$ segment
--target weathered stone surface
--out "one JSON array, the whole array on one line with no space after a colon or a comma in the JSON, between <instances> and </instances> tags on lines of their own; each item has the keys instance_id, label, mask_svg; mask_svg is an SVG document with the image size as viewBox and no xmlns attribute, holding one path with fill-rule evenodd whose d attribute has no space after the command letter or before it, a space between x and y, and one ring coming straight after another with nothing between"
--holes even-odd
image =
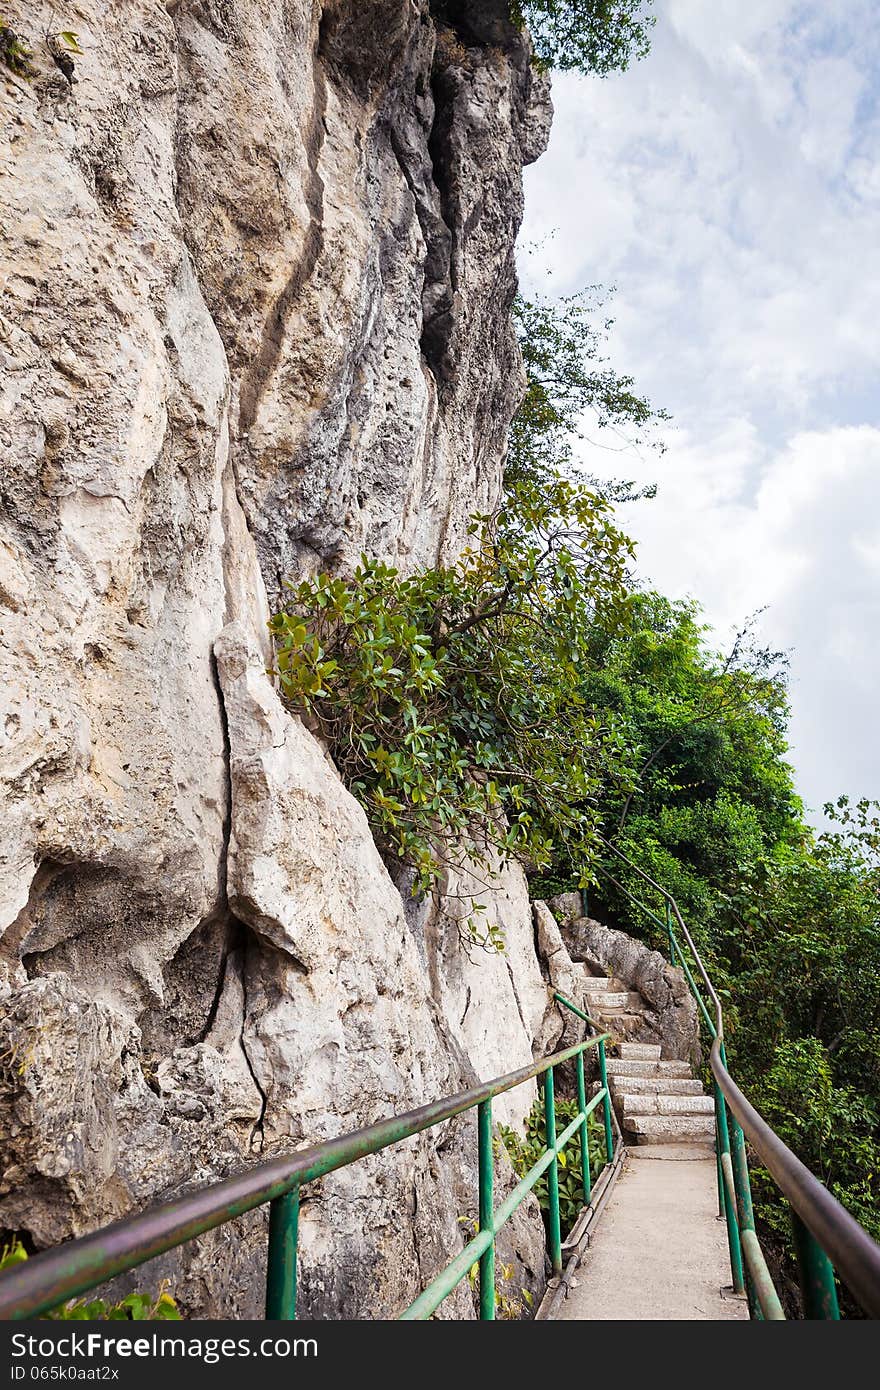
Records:
<instances>
[{"instance_id":1,"label":"weathered stone surface","mask_svg":"<svg viewBox=\"0 0 880 1390\"><path fill-rule=\"evenodd\" d=\"M537 950L551 993L559 992L578 1008L594 1017L590 1004L589 991L594 979L585 966L572 961L556 920L547 903L539 900L533 903ZM553 1000L544 1020L540 1049L545 1053L562 1050L576 1044L592 1034L594 1030L572 1010ZM576 1069L572 1062L557 1070L557 1088L562 1096L573 1097L576 1093ZM590 1082L597 1080L599 1075L598 1060L595 1050L587 1050L584 1054L585 1075Z\"/></svg>"},{"instance_id":2,"label":"weathered stone surface","mask_svg":"<svg viewBox=\"0 0 880 1390\"><path fill-rule=\"evenodd\" d=\"M572 962L553 913L545 902L538 900L533 905L538 952L547 969L552 987L576 1003L575 995L580 993L584 982L583 973L576 970Z\"/></svg>"},{"instance_id":3,"label":"weathered stone surface","mask_svg":"<svg viewBox=\"0 0 880 1390\"><path fill-rule=\"evenodd\" d=\"M494 876L464 868L448 870L440 899L409 896L407 875L401 881L407 918L419 944L434 1000L455 1050L469 1061L471 1084L525 1066L550 1051L562 1028L552 1026L557 1016L536 955L527 880L519 864L495 865ZM497 1098L492 1111L505 1124L520 1124L536 1099L537 1087L533 1082ZM498 932L504 950L495 949L488 937L490 925Z\"/></svg>"},{"instance_id":4,"label":"weathered stone surface","mask_svg":"<svg viewBox=\"0 0 880 1390\"><path fill-rule=\"evenodd\" d=\"M583 912L583 901L582 894L578 891L570 891L556 895L550 902L549 906L558 922L566 923L582 916Z\"/></svg>"},{"instance_id":5,"label":"weathered stone surface","mask_svg":"<svg viewBox=\"0 0 880 1390\"><path fill-rule=\"evenodd\" d=\"M177 46L186 79L181 89L177 199L185 232L232 370L230 414L239 489L273 599L285 574L319 558L355 559L362 550L400 558L407 567L457 552L469 514L496 499L506 427L520 389L520 369L507 312L514 288L513 238L522 210L520 165L542 150L548 127L546 81L532 74L521 36L510 35L504 49L465 45L451 27L435 27L425 0L372 0L368 5L291 3L234 3L211 23L200 5L181 4L174 13ZM486 7L504 14L503 0Z\"/></svg>"},{"instance_id":6,"label":"weathered stone surface","mask_svg":"<svg viewBox=\"0 0 880 1390\"><path fill-rule=\"evenodd\" d=\"M699 1023L697 1009L683 972L665 961L662 955L627 934L610 928L590 918L579 917L562 922L561 933L573 960L586 962L595 969L616 977L641 996L647 1006L640 1030L627 1034L633 1041L660 1042L664 1058L686 1059L696 1066L700 1060Z\"/></svg>"},{"instance_id":7,"label":"weathered stone surface","mask_svg":"<svg viewBox=\"0 0 880 1390\"><path fill-rule=\"evenodd\" d=\"M469 1080L433 1001L400 900L365 829L365 818L310 735L284 711L244 630L233 623L217 639L217 662L229 733L234 834L229 844L226 948L200 1040L175 1040L175 1029L192 1029L192 997L182 1019L150 1025L165 1055L147 1053L140 1031L125 1016L91 999L63 971L14 982L5 1004L0 1049L8 1071L0 1120L7 1164L0 1192L0 1217L8 1228L29 1230L40 1244L87 1229L155 1196L239 1167L244 1155L260 1156L320 1140L465 1087ZM301 1272L304 1307L315 1316L392 1316L462 1243L461 1220L475 1215L474 1118L471 1114L333 1175L307 1189L302 1209ZM191 1254L164 1257L150 1277L170 1277L183 1307L234 1315L259 1312L265 1218L243 1220L236 1243L220 1231ZM544 1281L544 1230L533 1201L522 1208L500 1246L517 1288L539 1293ZM444 1309L444 1316L472 1316L472 1298L466 1285ZM509 1026L502 997L494 1013L500 1032ZM500 1161L501 1189L513 1177Z\"/></svg>"},{"instance_id":8,"label":"weathered stone surface","mask_svg":"<svg viewBox=\"0 0 880 1390\"><path fill-rule=\"evenodd\" d=\"M221 1171L241 1158L231 1133L237 1121L251 1126L260 1113L260 1097L253 1082L225 1064L224 1051L207 1044L176 1052L155 1067L142 1053L140 1031L124 1016L80 991L66 972L54 972L23 983L5 1002L0 1028L4 1073L1 1126L4 1138L4 1166L1 1191L4 1226L29 1231L39 1244L53 1242L129 1211L156 1191L170 1189L193 1177L193 1142L197 1135L209 1137L212 1171Z\"/></svg>"},{"instance_id":9,"label":"weathered stone surface","mask_svg":"<svg viewBox=\"0 0 880 1390\"><path fill-rule=\"evenodd\" d=\"M522 209L521 168L545 143L550 101L501 0L481 0L480 29L436 21L427 0L168 0L77 0L75 82L60 72L42 38L54 21L49 0L8 0L3 16L34 47L35 78L24 83L1 69L0 215L0 807L0 919L5 1071L0 1224L48 1243L290 1144L314 1142L529 1058L543 1017L523 881L504 908L509 954L460 970L440 919L431 957L413 936L360 812L311 736L280 705L267 675L266 619L287 575L324 564L344 568L364 549L408 567L457 553L469 514L497 498L506 431L522 380L507 311L514 290L513 241ZM302 1287L306 1315L384 1316L396 1311L462 1242L461 1217L475 1213L473 1120L464 1120L317 1184L304 1201ZM255 1315L260 1305L264 1213L159 1262L190 1313ZM501 1248L522 1288L543 1281L543 1230L531 1202ZM473 1299L465 1286L442 1315L471 1315Z\"/></svg>"}]
</instances>

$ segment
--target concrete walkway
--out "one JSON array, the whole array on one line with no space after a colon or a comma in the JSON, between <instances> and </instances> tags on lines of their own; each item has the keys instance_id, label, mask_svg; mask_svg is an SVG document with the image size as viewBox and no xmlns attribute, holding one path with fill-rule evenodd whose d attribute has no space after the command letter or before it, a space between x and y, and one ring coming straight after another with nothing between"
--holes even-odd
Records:
<instances>
[{"instance_id":1,"label":"concrete walkway","mask_svg":"<svg viewBox=\"0 0 880 1390\"><path fill-rule=\"evenodd\" d=\"M708 1148L663 1147L632 1149L575 1277L574 1284L556 1316L563 1320L725 1320L748 1319L745 1301L722 1296L721 1289L731 1283L724 1221L718 1221L715 1155Z\"/></svg>"}]
</instances>

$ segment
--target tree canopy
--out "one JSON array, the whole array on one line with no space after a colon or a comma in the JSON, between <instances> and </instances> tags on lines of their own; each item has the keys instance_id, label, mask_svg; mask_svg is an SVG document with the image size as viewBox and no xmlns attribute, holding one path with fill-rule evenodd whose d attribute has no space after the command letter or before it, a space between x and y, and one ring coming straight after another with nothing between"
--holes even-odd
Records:
<instances>
[{"instance_id":1,"label":"tree canopy","mask_svg":"<svg viewBox=\"0 0 880 1390\"><path fill-rule=\"evenodd\" d=\"M631 627L609 638L597 623L585 691L596 720L616 729L621 748L616 770L627 769L619 786L606 781L598 808L605 836L674 895L724 997L728 1054L738 1080L775 1130L875 1236L880 1237L880 827L876 802L841 800L824 808L836 827L818 835L806 822L787 759L785 659L743 638L724 657L711 651L697 606L642 593L633 603ZM663 933L599 872L591 889L593 913L666 949ZM757 1174L759 1214L784 1263L789 1239L787 1216L769 1180ZM614 878L662 918L663 902L634 874L615 862ZM584 866L571 863L551 880L554 887L582 882Z\"/></svg>"},{"instance_id":2,"label":"tree canopy","mask_svg":"<svg viewBox=\"0 0 880 1390\"><path fill-rule=\"evenodd\" d=\"M650 48L650 32L656 20L645 13L653 0L513 0L512 11L514 17L528 24L538 59L547 67L563 70L575 69L604 76L613 71L625 71L631 60L645 57Z\"/></svg>"}]
</instances>

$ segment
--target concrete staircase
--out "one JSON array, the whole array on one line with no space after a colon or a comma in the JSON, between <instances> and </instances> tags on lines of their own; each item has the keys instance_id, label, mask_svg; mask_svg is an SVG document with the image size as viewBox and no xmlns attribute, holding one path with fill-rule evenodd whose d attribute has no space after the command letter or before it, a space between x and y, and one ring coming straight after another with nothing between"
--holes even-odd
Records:
<instances>
[{"instance_id":1,"label":"concrete staircase","mask_svg":"<svg viewBox=\"0 0 880 1390\"><path fill-rule=\"evenodd\" d=\"M582 965L577 967L584 972L583 984L587 1012L608 1031L623 1039L642 1029L644 1022L643 1016L645 1005L639 993L629 990L623 982L607 976L595 976L589 973L588 967Z\"/></svg>"},{"instance_id":2,"label":"concrete staircase","mask_svg":"<svg viewBox=\"0 0 880 1390\"><path fill-rule=\"evenodd\" d=\"M607 1066L611 1094L626 1140L636 1144L697 1144L711 1146L714 1142L714 1106L712 1098L704 1094L701 1082L694 1078L688 1062L660 1059L660 1044L620 1043L618 1058L609 1058Z\"/></svg>"},{"instance_id":3,"label":"concrete staircase","mask_svg":"<svg viewBox=\"0 0 880 1390\"><path fill-rule=\"evenodd\" d=\"M617 1050L620 1056L608 1058L607 1069L612 1099L627 1143L638 1145L666 1144L712 1146L715 1138L713 1099L705 1094L701 1082L693 1076L692 1068L687 1061L661 1060L661 1045L620 1040ZM586 982L587 1012L610 1033L625 1036L641 1018L645 1006L640 996L608 977L590 976Z\"/></svg>"}]
</instances>

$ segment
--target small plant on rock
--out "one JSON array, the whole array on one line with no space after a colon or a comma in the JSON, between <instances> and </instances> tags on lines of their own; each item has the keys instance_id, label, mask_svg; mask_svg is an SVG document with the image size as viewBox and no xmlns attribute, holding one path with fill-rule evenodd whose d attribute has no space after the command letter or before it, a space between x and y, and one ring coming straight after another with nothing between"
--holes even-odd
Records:
<instances>
[{"instance_id":1,"label":"small plant on rock","mask_svg":"<svg viewBox=\"0 0 880 1390\"><path fill-rule=\"evenodd\" d=\"M167 1291L167 1281L163 1281L156 1294L132 1293L113 1303L100 1299L73 1299L41 1316L46 1320L181 1320L180 1312L174 1300ZM0 1272L7 1270L27 1260L28 1256L21 1241L15 1238L0 1251Z\"/></svg>"},{"instance_id":2,"label":"small plant on rock","mask_svg":"<svg viewBox=\"0 0 880 1390\"><path fill-rule=\"evenodd\" d=\"M32 51L22 37L0 15L0 62L9 70L18 76L27 78L33 75L34 69L31 61Z\"/></svg>"}]
</instances>

